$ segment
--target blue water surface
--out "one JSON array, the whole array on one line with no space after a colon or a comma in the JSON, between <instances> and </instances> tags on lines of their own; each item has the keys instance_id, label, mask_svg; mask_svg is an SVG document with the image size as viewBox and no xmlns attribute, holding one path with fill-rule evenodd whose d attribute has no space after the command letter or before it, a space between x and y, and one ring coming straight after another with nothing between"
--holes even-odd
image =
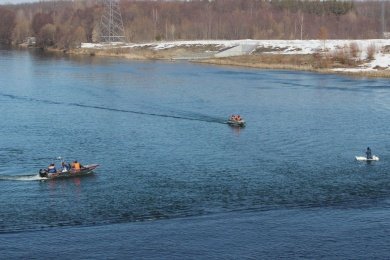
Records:
<instances>
[{"instance_id":1,"label":"blue water surface","mask_svg":"<svg viewBox=\"0 0 390 260\"><path fill-rule=\"evenodd\" d=\"M0 259L54 257L61 251L62 258L140 258L175 259L302 258L388 259L390 253L390 173L390 144L388 136L390 112L390 83L388 79L366 79L324 74L211 66L186 62L146 62L94 57L70 57L47 55L38 52L0 50ZM92 176L61 180L41 181L37 172L55 160L59 155L69 161L77 159L83 164L99 163L99 167ZM228 115L240 113L247 122L246 128L232 128L225 123ZM381 161L369 164L355 161L355 156L363 155L368 145ZM40 246L52 240L62 241L54 248Z\"/></svg>"}]
</instances>

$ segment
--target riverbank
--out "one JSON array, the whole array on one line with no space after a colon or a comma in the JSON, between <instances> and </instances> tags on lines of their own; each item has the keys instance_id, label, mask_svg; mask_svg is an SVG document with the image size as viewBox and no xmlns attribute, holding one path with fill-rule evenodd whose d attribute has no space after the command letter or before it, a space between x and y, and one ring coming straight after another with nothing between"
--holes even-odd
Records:
<instances>
[{"instance_id":1,"label":"riverbank","mask_svg":"<svg viewBox=\"0 0 390 260\"><path fill-rule=\"evenodd\" d=\"M125 44L121 43L99 44L83 43L80 48L67 51L73 55L84 55L121 57L136 60L186 60L217 65L240 66L267 69L278 69L312 71L324 73L338 73L356 76L390 78L390 39L371 39L368 40L264 40L198 41L184 41L158 42L139 44Z\"/></svg>"}]
</instances>

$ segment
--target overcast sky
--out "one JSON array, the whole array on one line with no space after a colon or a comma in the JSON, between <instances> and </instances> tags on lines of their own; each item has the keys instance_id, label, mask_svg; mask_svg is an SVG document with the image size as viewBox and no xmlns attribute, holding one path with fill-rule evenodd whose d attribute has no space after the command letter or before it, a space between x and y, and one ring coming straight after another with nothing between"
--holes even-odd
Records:
<instances>
[{"instance_id":1,"label":"overcast sky","mask_svg":"<svg viewBox=\"0 0 390 260\"><path fill-rule=\"evenodd\" d=\"M11 4L26 3L34 2L38 2L41 0L0 0L0 4ZM390 1L390 0L384 0L386 1ZM356 1L358 0L353 0ZM365 0L368 1L370 0Z\"/></svg>"},{"instance_id":2,"label":"overcast sky","mask_svg":"<svg viewBox=\"0 0 390 260\"><path fill-rule=\"evenodd\" d=\"M12 4L27 3L36 2L43 1L41 0L0 0L0 4Z\"/></svg>"},{"instance_id":3,"label":"overcast sky","mask_svg":"<svg viewBox=\"0 0 390 260\"><path fill-rule=\"evenodd\" d=\"M40 0L0 0L0 4L13 4L24 3L33 2L37 2Z\"/></svg>"}]
</instances>

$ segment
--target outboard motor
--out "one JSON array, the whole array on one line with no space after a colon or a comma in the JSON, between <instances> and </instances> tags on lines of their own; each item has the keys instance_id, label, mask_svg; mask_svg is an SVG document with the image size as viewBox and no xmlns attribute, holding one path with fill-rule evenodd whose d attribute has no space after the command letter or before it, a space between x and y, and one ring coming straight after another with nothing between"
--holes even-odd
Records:
<instances>
[{"instance_id":1,"label":"outboard motor","mask_svg":"<svg viewBox=\"0 0 390 260\"><path fill-rule=\"evenodd\" d=\"M48 173L46 169L40 169L39 172L39 176L42 177L48 177Z\"/></svg>"}]
</instances>

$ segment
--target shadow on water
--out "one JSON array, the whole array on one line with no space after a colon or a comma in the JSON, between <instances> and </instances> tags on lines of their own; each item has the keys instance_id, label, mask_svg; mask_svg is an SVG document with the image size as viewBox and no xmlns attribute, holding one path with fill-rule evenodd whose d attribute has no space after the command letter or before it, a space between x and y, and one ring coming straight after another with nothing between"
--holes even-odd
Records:
<instances>
[{"instance_id":1,"label":"shadow on water","mask_svg":"<svg viewBox=\"0 0 390 260\"><path fill-rule=\"evenodd\" d=\"M103 106L87 105L76 103L70 103L40 99L33 98L29 97L17 96L16 95L0 93L1 96L6 97L13 99L26 101L37 102L46 103L44 104L61 105L72 106L86 108L103 110L116 112L129 113L143 115L169 118L186 120L206 122L212 123L227 124L226 119L222 118L209 116L207 115L199 114L195 117L175 115L164 114L138 111L114 108L104 107Z\"/></svg>"}]
</instances>

